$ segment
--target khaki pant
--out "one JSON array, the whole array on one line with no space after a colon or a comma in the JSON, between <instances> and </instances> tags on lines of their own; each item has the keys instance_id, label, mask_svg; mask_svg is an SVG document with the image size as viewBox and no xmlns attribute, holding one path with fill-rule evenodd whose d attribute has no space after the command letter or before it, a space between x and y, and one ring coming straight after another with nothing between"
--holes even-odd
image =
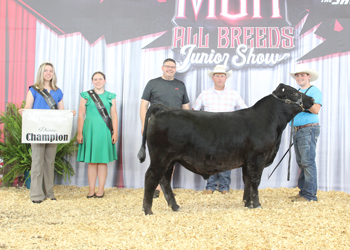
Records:
<instances>
[{"instance_id":1,"label":"khaki pant","mask_svg":"<svg viewBox=\"0 0 350 250\"><path fill-rule=\"evenodd\" d=\"M30 193L30 200L43 200L46 198L55 198L53 191L54 181L54 166L57 147L57 144L31 144L32 154L31 178Z\"/></svg>"}]
</instances>

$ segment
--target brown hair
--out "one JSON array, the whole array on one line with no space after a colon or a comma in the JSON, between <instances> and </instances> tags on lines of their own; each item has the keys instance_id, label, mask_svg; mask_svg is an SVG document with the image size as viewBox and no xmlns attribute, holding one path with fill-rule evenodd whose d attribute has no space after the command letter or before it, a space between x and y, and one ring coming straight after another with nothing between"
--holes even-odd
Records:
<instances>
[{"instance_id":1,"label":"brown hair","mask_svg":"<svg viewBox=\"0 0 350 250\"><path fill-rule=\"evenodd\" d=\"M93 81L93 77L97 74L101 74L103 77L105 81L106 79L105 74L104 73L100 71L96 71L92 76L92 79Z\"/></svg>"}]
</instances>

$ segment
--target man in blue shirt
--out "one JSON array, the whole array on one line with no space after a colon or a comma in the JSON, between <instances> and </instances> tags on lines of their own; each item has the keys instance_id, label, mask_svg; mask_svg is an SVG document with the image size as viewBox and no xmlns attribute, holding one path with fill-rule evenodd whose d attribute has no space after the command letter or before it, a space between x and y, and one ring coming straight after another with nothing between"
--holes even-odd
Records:
<instances>
[{"instance_id":1,"label":"man in blue shirt","mask_svg":"<svg viewBox=\"0 0 350 250\"><path fill-rule=\"evenodd\" d=\"M315 157L316 159L316 145L320 132L319 118L318 114L322 105L322 93L318 88L310 84L310 82L314 81L318 78L319 74L316 70L309 69L305 64L297 64L295 71L290 73L291 77L295 79L297 83L300 87L299 91L314 98L315 104L310 109L300 113L294 118L293 137L295 153L296 153L296 158L300 171L298 182L298 186L300 190L298 195L291 197L293 202L300 202L317 201L317 171Z\"/></svg>"}]
</instances>

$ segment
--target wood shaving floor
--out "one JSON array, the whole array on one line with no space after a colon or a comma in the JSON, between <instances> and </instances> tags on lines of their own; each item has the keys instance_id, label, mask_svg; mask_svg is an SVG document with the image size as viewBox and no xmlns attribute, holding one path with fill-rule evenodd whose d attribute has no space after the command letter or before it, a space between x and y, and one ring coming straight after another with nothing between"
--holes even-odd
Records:
<instances>
[{"instance_id":1,"label":"wood shaving floor","mask_svg":"<svg viewBox=\"0 0 350 250\"><path fill-rule=\"evenodd\" d=\"M200 191L181 189L175 189L176 199L181 208L179 212L174 212L168 207L162 192L158 199L153 200L153 216L145 216L142 211L143 189L129 189L107 188L103 199L87 199L88 187L64 186L54 186L54 192L58 201L47 200L39 204L33 204L29 198L29 190L24 187L0 188L0 249L153 249L177 249L181 250L194 249L350 249L350 194L333 191L328 192L318 191L319 202L294 203L287 197L298 194L298 189L279 188L275 189L269 188L259 190L260 199L263 209L246 209L242 201L243 190L230 190L229 194L223 195L217 191L210 195L205 195Z\"/></svg>"}]
</instances>

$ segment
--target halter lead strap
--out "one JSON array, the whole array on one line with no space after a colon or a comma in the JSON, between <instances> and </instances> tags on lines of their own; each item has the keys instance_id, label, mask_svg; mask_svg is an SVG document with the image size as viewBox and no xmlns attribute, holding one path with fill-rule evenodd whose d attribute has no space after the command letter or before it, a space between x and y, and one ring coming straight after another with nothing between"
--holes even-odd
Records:
<instances>
[{"instance_id":1,"label":"halter lead strap","mask_svg":"<svg viewBox=\"0 0 350 250\"><path fill-rule=\"evenodd\" d=\"M282 99L278 97L273 93L271 95L275 98L288 104L295 104L302 108L302 111L306 110L303 107L302 97L301 95L297 102L292 101L289 99Z\"/></svg>"},{"instance_id":2,"label":"halter lead strap","mask_svg":"<svg viewBox=\"0 0 350 250\"><path fill-rule=\"evenodd\" d=\"M289 152L288 168L287 181L290 181L290 173L291 155L291 147L292 147L294 143L292 143L292 129L290 135L290 140L289 147L287 151L283 156L282 158L272 172L268 177L268 179L269 179L282 161L288 152ZM275 98L288 104L295 104L301 107L303 112L304 111L306 110L303 107L302 98L302 94L300 97L297 102L292 101L289 99L282 99L278 97L273 93L271 95ZM293 117L291 127L293 128L294 123L294 119Z\"/></svg>"}]
</instances>

